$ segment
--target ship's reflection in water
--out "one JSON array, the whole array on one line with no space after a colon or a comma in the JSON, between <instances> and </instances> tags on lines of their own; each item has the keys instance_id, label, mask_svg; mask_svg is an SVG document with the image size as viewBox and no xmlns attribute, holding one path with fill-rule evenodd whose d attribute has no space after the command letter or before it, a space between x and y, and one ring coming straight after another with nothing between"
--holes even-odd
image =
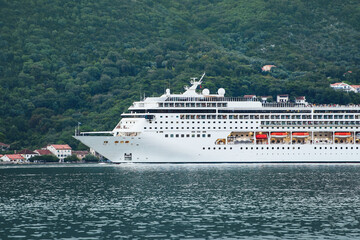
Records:
<instances>
[{"instance_id":1,"label":"ship's reflection in water","mask_svg":"<svg viewBox=\"0 0 360 240\"><path fill-rule=\"evenodd\" d=\"M327 239L331 238L354 239L360 237L360 165L221 165L135 165L89 165L18 167L0 167L0 239L18 238L31 239L58 239L81 238L85 239L146 238L160 239L179 238L221 238L272 239L276 238L293 239Z\"/></svg>"}]
</instances>

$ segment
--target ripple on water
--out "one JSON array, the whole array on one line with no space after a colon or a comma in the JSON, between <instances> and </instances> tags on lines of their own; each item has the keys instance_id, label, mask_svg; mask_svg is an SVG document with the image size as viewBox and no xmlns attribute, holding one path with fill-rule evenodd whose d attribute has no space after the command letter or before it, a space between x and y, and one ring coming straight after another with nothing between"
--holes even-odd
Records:
<instances>
[{"instance_id":1,"label":"ripple on water","mask_svg":"<svg viewBox=\"0 0 360 240\"><path fill-rule=\"evenodd\" d=\"M85 239L112 238L221 238L274 239L278 238L297 239L337 238L350 239L360 237L360 165L133 165L109 166L84 165L80 166L0 167L0 180L2 184L0 191L0 238L53 239L83 238Z\"/></svg>"}]
</instances>

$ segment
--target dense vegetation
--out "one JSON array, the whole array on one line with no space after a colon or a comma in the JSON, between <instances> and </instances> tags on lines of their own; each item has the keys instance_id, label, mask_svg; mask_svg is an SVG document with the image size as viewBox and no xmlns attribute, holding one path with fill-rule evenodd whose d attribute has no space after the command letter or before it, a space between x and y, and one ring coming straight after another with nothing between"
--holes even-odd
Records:
<instances>
[{"instance_id":1,"label":"dense vegetation","mask_svg":"<svg viewBox=\"0 0 360 240\"><path fill-rule=\"evenodd\" d=\"M329 88L330 83L344 81L353 84L360 84L360 2L353 0L223 0L173 1L157 0L87 0L83 1L37 0L0 0L0 142L12 143L12 148L39 146L48 143L68 143L75 148L84 148L70 136L78 122L82 122L82 130L107 130L112 129L128 106L143 95L160 95L169 85L173 92L180 92L190 77L199 76L205 71L207 75L204 86L215 92L218 87L225 87L228 96L238 96L246 94L269 95L288 93L292 96L305 95L311 103L360 103L360 94L336 92ZM261 73L261 65L272 64L278 66L269 73Z\"/></svg>"}]
</instances>

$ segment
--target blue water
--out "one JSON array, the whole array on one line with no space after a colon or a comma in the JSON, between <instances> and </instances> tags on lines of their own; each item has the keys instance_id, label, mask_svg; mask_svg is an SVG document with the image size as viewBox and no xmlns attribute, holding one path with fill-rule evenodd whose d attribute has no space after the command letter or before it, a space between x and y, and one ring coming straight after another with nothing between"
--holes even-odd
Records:
<instances>
[{"instance_id":1,"label":"blue water","mask_svg":"<svg viewBox=\"0 0 360 240\"><path fill-rule=\"evenodd\" d=\"M360 239L360 165L225 165L54 165L20 166L0 166L0 239L140 239L144 238L157 239L289 239Z\"/></svg>"}]
</instances>

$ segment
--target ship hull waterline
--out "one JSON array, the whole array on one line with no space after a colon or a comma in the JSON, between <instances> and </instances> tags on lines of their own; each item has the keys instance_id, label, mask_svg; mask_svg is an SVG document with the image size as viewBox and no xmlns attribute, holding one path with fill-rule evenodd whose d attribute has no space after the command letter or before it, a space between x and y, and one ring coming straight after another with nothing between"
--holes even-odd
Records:
<instances>
[{"instance_id":1,"label":"ship hull waterline","mask_svg":"<svg viewBox=\"0 0 360 240\"><path fill-rule=\"evenodd\" d=\"M360 163L360 154L357 148L358 144L248 144L214 145L213 141L205 140L201 143L196 139L186 139L186 141L179 141L179 139L164 139L160 137L131 137L109 136L73 136L77 139L89 147L94 149L113 163Z\"/></svg>"}]
</instances>

